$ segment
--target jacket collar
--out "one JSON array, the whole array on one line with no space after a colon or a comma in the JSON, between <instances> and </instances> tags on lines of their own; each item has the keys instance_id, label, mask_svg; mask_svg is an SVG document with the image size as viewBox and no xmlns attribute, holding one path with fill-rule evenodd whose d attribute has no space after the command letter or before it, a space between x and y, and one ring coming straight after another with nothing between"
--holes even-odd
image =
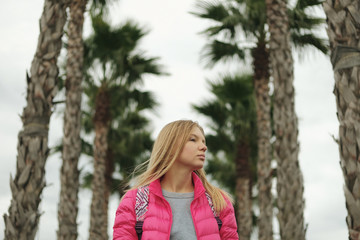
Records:
<instances>
[{"instance_id":1,"label":"jacket collar","mask_svg":"<svg viewBox=\"0 0 360 240\"><path fill-rule=\"evenodd\" d=\"M200 196L205 192L205 189L201 180L194 171L193 173L192 171L192 178L194 185L194 199L195 199ZM149 188L150 193L152 193L162 198L164 198L162 194L162 190L161 186L160 179L157 179L150 183Z\"/></svg>"}]
</instances>

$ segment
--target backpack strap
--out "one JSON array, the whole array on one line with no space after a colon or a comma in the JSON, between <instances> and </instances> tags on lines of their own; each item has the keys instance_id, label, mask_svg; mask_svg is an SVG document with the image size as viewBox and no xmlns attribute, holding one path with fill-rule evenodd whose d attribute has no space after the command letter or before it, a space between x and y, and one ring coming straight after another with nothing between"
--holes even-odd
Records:
<instances>
[{"instance_id":1,"label":"backpack strap","mask_svg":"<svg viewBox=\"0 0 360 240\"><path fill-rule=\"evenodd\" d=\"M143 232L142 228L146 213L148 210L149 189L149 185L144 185L146 186L139 187L137 190L135 208L136 220L135 229L137 233L138 237L139 240L141 240L142 232Z\"/></svg>"},{"instance_id":2,"label":"backpack strap","mask_svg":"<svg viewBox=\"0 0 360 240\"><path fill-rule=\"evenodd\" d=\"M209 193L207 192L205 192L205 194L206 196L210 207L217 222L219 230L219 232L222 226L222 221L219 216L216 212L213 204L212 199Z\"/></svg>"}]
</instances>

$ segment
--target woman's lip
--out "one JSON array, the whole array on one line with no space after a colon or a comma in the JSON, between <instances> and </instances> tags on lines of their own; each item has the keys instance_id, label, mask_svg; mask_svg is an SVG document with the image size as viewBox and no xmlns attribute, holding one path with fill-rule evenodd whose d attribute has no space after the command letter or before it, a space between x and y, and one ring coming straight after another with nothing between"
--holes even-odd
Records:
<instances>
[{"instance_id":1,"label":"woman's lip","mask_svg":"<svg viewBox=\"0 0 360 240\"><path fill-rule=\"evenodd\" d=\"M205 155L198 155L198 157L204 160L205 160Z\"/></svg>"}]
</instances>

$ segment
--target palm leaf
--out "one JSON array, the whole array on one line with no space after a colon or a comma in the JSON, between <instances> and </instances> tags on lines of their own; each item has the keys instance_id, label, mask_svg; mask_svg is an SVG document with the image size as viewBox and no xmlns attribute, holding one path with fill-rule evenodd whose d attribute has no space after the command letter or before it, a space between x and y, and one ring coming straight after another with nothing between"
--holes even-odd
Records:
<instances>
[{"instance_id":1,"label":"palm leaf","mask_svg":"<svg viewBox=\"0 0 360 240\"><path fill-rule=\"evenodd\" d=\"M203 54L201 58L206 61L207 65L207 67L212 67L212 66L220 61L224 61L235 58L242 59L242 61L245 57L245 54L243 50L238 47L237 44L233 44L224 42L218 40L214 40L209 44L207 44L204 48Z\"/></svg>"},{"instance_id":2,"label":"palm leaf","mask_svg":"<svg viewBox=\"0 0 360 240\"><path fill-rule=\"evenodd\" d=\"M197 12L189 12L192 14L201 18L211 20L220 23L222 23L223 19L224 19L229 16L229 13L225 5L218 1L198 1L197 0L195 8L199 11Z\"/></svg>"}]
</instances>

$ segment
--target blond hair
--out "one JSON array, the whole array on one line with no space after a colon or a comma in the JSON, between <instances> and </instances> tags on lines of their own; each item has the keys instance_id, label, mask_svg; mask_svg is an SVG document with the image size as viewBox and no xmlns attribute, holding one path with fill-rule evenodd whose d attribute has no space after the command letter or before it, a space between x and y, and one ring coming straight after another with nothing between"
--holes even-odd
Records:
<instances>
[{"instance_id":1,"label":"blond hair","mask_svg":"<svg viewBox=\"0 0 360 240\"><path fill-rule=\"evenodd\" d=\"M196 122L189 120L179 120L167 124L160 132L154 144L150 159L141 165L137 169L147 166L146 170L136 178L136 183L133 189L146 185L164 176L171 167L181 153L186 142L190 134L194 127L198 127L205 137L203 128ZM194 171L201 180L206 190L211 196L216 212L222 211L227 205L226 198L232 202L231 197L224 191L214 186L206 179L206 175L204 169L200 169Z\"/></svg>"}]
</instances>

